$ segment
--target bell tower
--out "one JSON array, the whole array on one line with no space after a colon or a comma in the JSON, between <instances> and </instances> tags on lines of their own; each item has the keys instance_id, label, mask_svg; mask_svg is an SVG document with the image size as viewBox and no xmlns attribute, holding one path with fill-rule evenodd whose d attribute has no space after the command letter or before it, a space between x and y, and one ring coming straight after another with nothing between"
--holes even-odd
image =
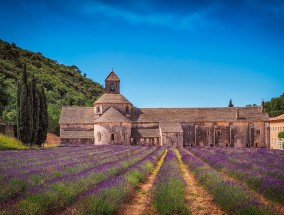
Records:
<instances>
[{"instance_id":1,"label":"bell tower","mask_svg":"<svg viewBox=\"0 0 284 215\"><path fill-rule=\"evenodd\" d=\"M115 94L120 94L120 80L116 74L115 74L113 70L112 70L110 74L109 74L105 80L105 89L106 93Z\"/></svg>"}]
</instances>

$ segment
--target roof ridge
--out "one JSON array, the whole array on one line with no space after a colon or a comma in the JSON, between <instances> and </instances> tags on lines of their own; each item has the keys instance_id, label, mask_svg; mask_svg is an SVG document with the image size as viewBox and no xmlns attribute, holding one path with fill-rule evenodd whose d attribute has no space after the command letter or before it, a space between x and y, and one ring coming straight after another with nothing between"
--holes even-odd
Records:
<instances>
[{"instance_id":1,"label":"roof ridge","mask_svg":"<svg viewBox=\"0 0 284 215\"><path fill-rule=\"evenodd\" d=\"M129 122L131 121L120 112L120 111L113 107L110 107L109 109L98 118L94 121L97 122Z\"/></svg>"},{"instance_id":2,"label":"roof ridge","mask_svg":"<svg viewBox=\"0 0 284 215\"><path fill-rule=\"evenodd\" d=\"M120 80L114 71L112 70L105 80L108 81L106 80L110 80L114 81L115 80L120 81Z\"/></svg>"}]
</instances>

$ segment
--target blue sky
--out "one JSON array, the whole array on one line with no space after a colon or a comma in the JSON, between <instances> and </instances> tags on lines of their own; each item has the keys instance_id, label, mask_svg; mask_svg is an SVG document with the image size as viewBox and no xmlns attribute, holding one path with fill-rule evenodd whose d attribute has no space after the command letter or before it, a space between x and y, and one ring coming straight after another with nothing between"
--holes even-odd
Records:
<instances>
[{"instance_id":1,"label":"blue sky","mask_svg":"<svg viewBox=\"0 0 284 215\"><path fill-rule=\"evenodd\" d=\"M73 1L41 0L14 0L4 1L0 0L0 39L10 42L15 42L19 47L40 53L65 65L76 65L92 79L104 85L104 80L113 67L121 81L121 91L136 107L211 107L226 106L231 98L235 106L243 106L254 103L260 104L262 98L268 100L282 94L284 89L284 0L240 0L236 1L218 0L202 0L198 1L180 0L135 1L131 0L101 0L95 1L87 0Z\"/></svg>"}]
</instances>

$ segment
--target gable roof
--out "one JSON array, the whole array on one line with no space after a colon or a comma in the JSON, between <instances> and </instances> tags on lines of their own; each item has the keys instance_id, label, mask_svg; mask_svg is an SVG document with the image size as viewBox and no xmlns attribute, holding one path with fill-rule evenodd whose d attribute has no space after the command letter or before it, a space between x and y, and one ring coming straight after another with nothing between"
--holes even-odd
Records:
<instances>
[{"instance_id":1,"label":"gable roof","mask_svg":"<svg viewBox=\"0 0 284 215\"><path fill-rule=\"evenodd\" d=\"M95 122L131 122L130 120L126 118L123 114L113 107L112 107L108 109L105 113L95 120Z\"/></svg>"},{"instance_id":2,"label":"gable roof","mask_svg":"<svg viewBox=\"0 0 284 215\"><path fill-rule=\"evenodd\" d=\"M280 115L276 117L270 118L270 121L278 121L283 120L284 122L284 114L283 114L281 115Z\"/></svg>"},{"instance_id":3,"label":"gable roof","mask_svg":"<svg viewBox=\"0 0 284 215\"><path fill-rule=\"evenodd\" d=\"M128 104L132 105L123 95L119 94L106 93L104 94L95 101L94 104Z\"/></svg>"},{"instance_id":4,"label":"gable roof","mask_svg":"<svg viewBox=\"0 0 284 215\"><path fill-rule=\"evenodd\" d=\"M116 75L114 71L112 71L107 77L105 80L106 81L120 81L120 80L117 75Z\"/></svg>"},{"instance_id":5,"label":"gable roof","mask_svg":"<svg viewBox=\"0 0 284 215\"><path fill-rule=\"evenodd\" d=\"M160 127L162 132L165 133L182 133L183 131L181 126L180 123L169 123L163 122L159 124Z\"/></svg>"},{"instance_id":6,"label":"gable roof","mask_svg":"<svg viewBox=\"0 0 284 215\"><path fill-rule=\"evenodd\" d=\"M142 138L156 137L160 137L160 133L158 128L132 128L131 131L132 135Z\"/></svg>"},{"instance_id":7,"label":"gable roof","mask_svg":"<svg viewBox=\"0 0 284 215\"><path fill-rule=\"evenodd\" d=\"M74 106L70 106L68 107L62 107L61 112L59 123L62 124L67 124L86 123L86 124L90 123L94 123L95 117L97 117L94 113L94 108L92 107L82 107Z\"/></svg>"},{"instance_id":8,"label":"gable roof","mask_svg":"<svg viewBox=\"0 0 284 215\"><path fill-rule=\"evenodd\" d=\"M143 108L139 109L137 108L133 109L132 114L132 121L143 122L174 122L178 123L179 122L222 122L247 121L269 121L269 117L266 113L262 113L259 107L239 107L239 118L237 121L236 116L237 110L234 108L225 107L223 108Z\"/></svg>"}]
</instances>

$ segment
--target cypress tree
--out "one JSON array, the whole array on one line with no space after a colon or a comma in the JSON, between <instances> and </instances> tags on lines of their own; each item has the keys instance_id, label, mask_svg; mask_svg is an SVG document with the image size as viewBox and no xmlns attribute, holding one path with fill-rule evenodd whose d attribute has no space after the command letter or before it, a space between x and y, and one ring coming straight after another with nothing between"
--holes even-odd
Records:
<instances>
[{"instance_id":1,"label":"cypress tree","mask_svg":"<svg viewBox=\"0 0 284 215\"><path fill-rule=\"evenodd\" d=\"M48 116L46 98L43 86L38 88L36 80L33 75L31 82L29 82L26 67L26 65L24 65L23 73L21 78L17 84L17 134L18 138L24 143L29 144L37 144L39 145L45 142L47 136L48 122Z\"/></svg>"},{"instance_id":2,"label":"cypress tree","mask_svg":"<svg viewBox=\"0 0 284 215\"><path fill-rule=\"evenodd\" d=\"M232 99L230 99L229 102L228 107L234 107L233 102L232 104Z\"/></svg>"},{"instance_id":3,"label":"cypress tree","mask_svg":"<svg viewBox=\"0 0 284 215\"><path fill-rule=\"evenodd\" d=\"M2 114L5 108L8 104L8 94L6 90L7 90L7 86L5 82L5 77L4 75L0 73L0 119L2 116Z\"/></svg>"},{"instance_id":4,"label":"cypress tree","mask_svg":"<svg viewBox=\"0 0 284 215\"><path fill-rule=\"evenodd\" d=\"M31 143L33 144L37 144L38 142L39 124L40 107L39 106L39 91L37 87L36 80L33 75L33 77L31 83L31 89L30 87L32 102L32 138Z\"/></svg>"},{"instance_id":5,"label":"cypress tree","mask_svg":"<svg viewBox=\"0 0 284 215\"><path fill-rule=\"evenodd\" d=\"M39 125L38 140L38 144L43 144L47 137L48 121L48 116L47 105L45 92L43 87L41 87L39 93L39 107L40 111L39 118Z\"/></svg>"},{"instance_id":6,"label":"cypress tree","mask_svg":"<svg viewBox=\"0 0 284 215\"><path fill-rule=\"evenodd\" d=\"M17 124L18 137L22 142L26 144L31 143L32 135L32 111L31 102L32 102L30 89L30 85L28 81L28 77L26 69L26 65L24 65L24 67L21 81L19 86L18 111L18 126Z\"/></svg>"}]
</instances>

